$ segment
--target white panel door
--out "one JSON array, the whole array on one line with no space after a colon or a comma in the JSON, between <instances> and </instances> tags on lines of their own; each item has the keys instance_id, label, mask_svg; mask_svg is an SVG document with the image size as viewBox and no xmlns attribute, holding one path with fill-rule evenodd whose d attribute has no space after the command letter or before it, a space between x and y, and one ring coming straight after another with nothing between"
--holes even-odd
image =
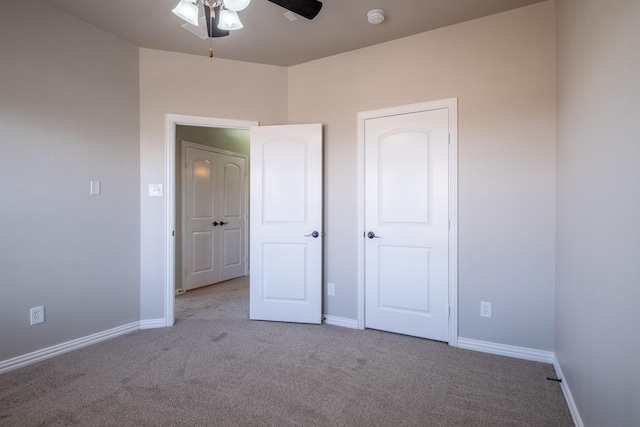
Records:
<instances>
[{"instance_id":1,"label":"white panel door","mask_svg":"<svg viewBox=\"0 0 640 427\"><path fill-rule=\"evenodd\" d=\"M210 284L218 281L217 252L216 230L213 223L218 221L217 214L216 189L218 157L214 152L189 147L185 147L184 152L185 169L184 178L184 236L183 253L185 269L185 274L182 287L186 290Z\"/></svg>"},{"instance_id":2,"label":"white panel door","mask_svg":"<svg viewBox=\"0 0 640 427\"><path fill-rule=\"evenodd\" d=\"M219 220L218 231L218 253L219 281L227 280L245 275L245 214L246 210L245 183L245 158L223 154L218 155L218 216Z\"/></svg>"},{"instance_id":3,"label":"white panel door","mask_svg":"<svg viewBox=\"0 0 640 427\"><path fill-rule=\"evenodd\" d=\"M184 147L184 233L183 255L184 259L184 270L183 289L187 290L215 283L244 275L246 263L246 226L245 222L246 210L246 183L245 158L217 152L210 148L183 141Z\"/></svg>"},{"instance_id":4,"label":"white panel door","mask_svg":"<svg viewBox=\"0 0 640 427\"><path fill-rule=\"evenodd\" d=\"M444 341L448 341L448 251L449 212L448 187L448 111L446 108L365 120L365 327Z\"/></svg>"},{"instance_id":5,"label":"white panel door","mask_svg":"<svg viewBox=\"0 0 640 427\"><path fill-rule=\"evenodd\" d=\"M250 285L250 319L310 323L321 323L322 281L322 124L251 127L250 218L250 258L251 262Z\"/></svg>"}]
</instances>

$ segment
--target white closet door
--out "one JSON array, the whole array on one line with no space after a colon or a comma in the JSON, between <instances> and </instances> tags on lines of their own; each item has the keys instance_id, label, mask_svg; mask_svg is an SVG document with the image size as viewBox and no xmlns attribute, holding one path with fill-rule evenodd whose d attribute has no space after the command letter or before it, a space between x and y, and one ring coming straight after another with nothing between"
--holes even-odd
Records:
<instances>
[{"instance_id":1,"label":"white closet door","mask_svg":"<svg viewBox=\"0 0 640 427\"><path fill-rule=\"evenodd\" d=\"M448 341L448 239L449 225L448 174L448 112L446 108L365 120L365 327L444 341Z\"/></svg>"}]
</instances>

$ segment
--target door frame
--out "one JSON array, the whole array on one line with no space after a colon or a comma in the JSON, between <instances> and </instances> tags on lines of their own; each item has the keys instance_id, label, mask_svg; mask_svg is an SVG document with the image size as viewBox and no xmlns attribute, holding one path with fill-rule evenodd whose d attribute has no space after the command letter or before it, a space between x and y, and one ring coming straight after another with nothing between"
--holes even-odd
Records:
<instances>
[{"instance_id":1,"label":"door frame","mask_svg":"<svg viewBox=\"0 0 640 427\"><path fill-rule=\"evenodd\" d=\"M236 120L207 117L170 114L165 114L165 165L166 189L165 194L166 202L165 235L165 303L164 318L165 326L173 326L175 322L174 306L175 298L175 210L176 206L175 197L175 171L176 129L177 125L249 130L253 126L259 126L257 121Z\"/></svg>"},{"instance_id":2,"label":"door frame","mask_svg":"<svg viewBox=\"0 0 640 427\"><path fill-rule=\"evenodd\" d=\"M457 194L458 186L457 179L458 175L457 168L458 159L457 150L458 143L457 130L457 98L450 98L439 100L419 103L361 112L357 113L357 156L358 160L357 171L357 208L358 212L357 223L357 250L358 254L357 277L357 296L358 306L357 315L358 329L365 330L365 248L364 244L365 222L365 120L412 113L437 109L447 108L449 116L449 217L450 224L449 237L449 264L448 268L449 280L448 286L449 304L448 343L452 346L458 346L458 250L457 245L458 237L458 217Z\"/></svg>"},{"instance_id":3,"label":"door frame","mask_svg":"<svg viewBox=\"0 0 640 427\"><path fill-rule=\"evenodd\" d=\"M181 140L180 147L182 159L186 159L186 149L187 147L229 156L244 159L245 163L245 184L243 190L243 194L245 209L243 223L244 221L244 250L242 255L244 258L244 275L247 275L249 270L248 261L248 252L249 246L248 237L249 223L248 218L249 196L249 185L248 178L249 172L248 167L249 165L248 156L243 154L224 150L214 147L185 140ZM182 179L181 200L181 214L183 221L186 216L186 179L184 179L185 169L183 163L181 170L183 175ZM180 243L183 249L182 266L181 264L183 289L186 276L186 261L184 255L184 251L186 236L184 232L184 224L182 224L181 234L182 240Z\"/></svg>"}]
</instances>

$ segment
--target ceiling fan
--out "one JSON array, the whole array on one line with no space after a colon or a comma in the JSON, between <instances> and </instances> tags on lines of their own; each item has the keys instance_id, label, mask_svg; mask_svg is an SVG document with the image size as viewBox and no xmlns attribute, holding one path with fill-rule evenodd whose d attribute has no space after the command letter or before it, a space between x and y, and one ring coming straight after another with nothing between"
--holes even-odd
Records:
<instances>
[{"instance_id":1,"label":"ceiling fan","mask_svg":"<svg viewBox=\"0 0 640 427\"><path fill-rule=\"evenodd\" d=\"M243 27L238 17L237 12L245 9L249 4L251 0L180 0L178 4L172 11L173 13L194 26L198 26L198 16L200 3L204 6L204 14L207 25L207 33L210 38L228 36L230 30L236 30ZM317 0L267 0L310 20L316 17L322 7L322 2ZM212 56L212 51L210 48L210 56Z\"/></svg>"},{"instance_id":2,"label":"ceiling fan","mask_svg":"<svg viewBox=\"0 0 640 427\"><path fill-rule=\"evenodd\" d=\"M268 0L280 6L306 18L310 20L315 18L321 9L322 7L322 2L315 0Z\"/></svg>"}]
</instances>

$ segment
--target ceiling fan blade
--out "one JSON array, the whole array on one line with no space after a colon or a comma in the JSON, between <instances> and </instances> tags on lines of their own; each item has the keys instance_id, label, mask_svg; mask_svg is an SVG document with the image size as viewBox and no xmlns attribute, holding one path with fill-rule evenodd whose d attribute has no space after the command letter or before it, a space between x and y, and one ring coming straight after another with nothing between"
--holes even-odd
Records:
<instances>
[{"instance_id":1,"label":"ceiling fan blade","mask_svg":"<svg viewBox=\"0 0 640 427\"><path fill-rule=\"evenodd\" d=\"M205 15L205 19L207 26L207 32L209 37L222 37L230 35L228 30L223 30L218 28L220 7L214 7L214 17L210 19L211 15L211 11L209 7L205 3L204 7Z\"/></svg>"},{"instance_id":2,"label":"ceiling fan blade","mask_svg":"<svg viewBox=\"0 0 640 427\"><path fill-rule=\"evenodd\" d=\"M321 1L315 0L268 0L280 6L306 18L310 20L316 17L323 5Z\"/></svg>"}]
</instances>

